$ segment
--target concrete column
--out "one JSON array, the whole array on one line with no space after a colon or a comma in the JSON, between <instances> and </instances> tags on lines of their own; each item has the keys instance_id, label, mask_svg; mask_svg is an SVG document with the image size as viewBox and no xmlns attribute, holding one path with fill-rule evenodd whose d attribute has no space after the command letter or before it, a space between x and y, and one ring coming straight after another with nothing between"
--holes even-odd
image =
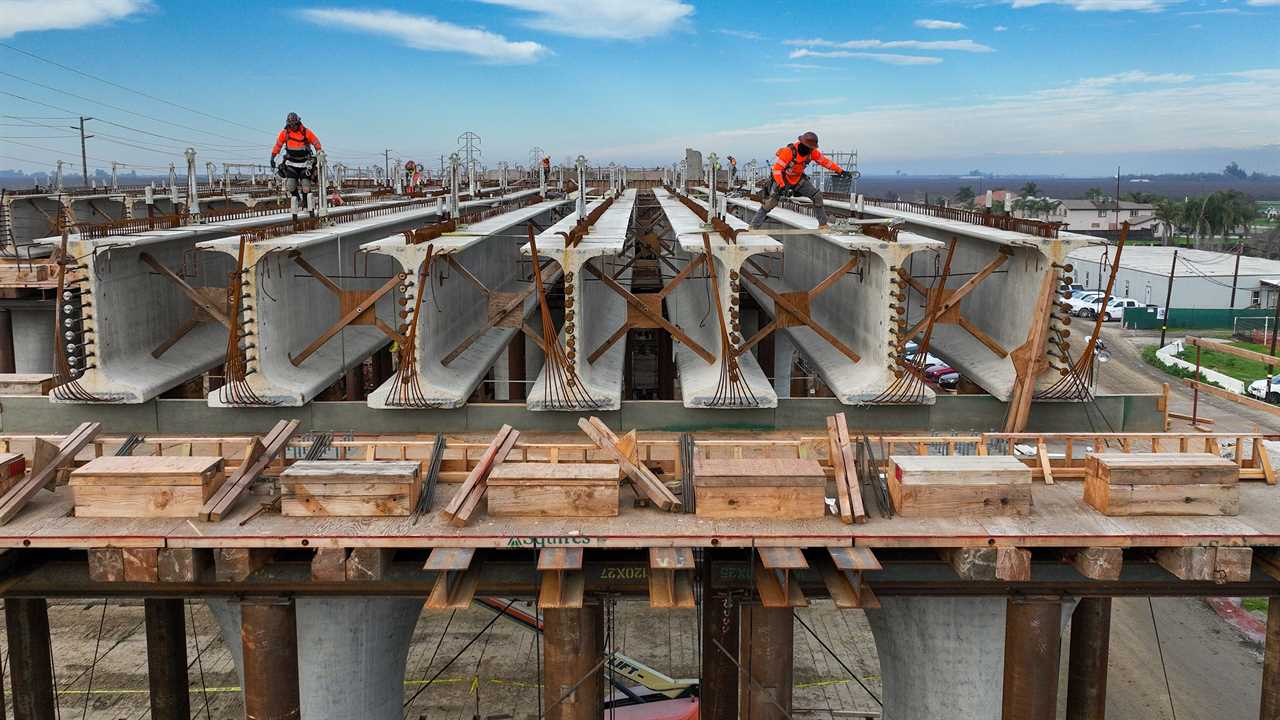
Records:
<instances>
[{"instance_id":1,"label":"concrete column","mask_svg":"<svg viewBox=\"0 0 1280 720\"><path fill-rule=\"evenodd\" d=\"M13 714L15 720L54 720L57 713L53 680L47 604L44 598L28 599L5 599L5 611L11 675Z\"/></svg>"},{"instance_id":2,"label":"concrete column","mask_svg":"<svg viewBox=\"0 0 1280 720\"><path fill-rule=\"evenodd\" d=\"M301 598L297 600L298 637L300 665L301 717L307 720L345 720L351 718L370 720L399 720L402 716L406 662L414 628L421 613L424 598L357 597L353 598Z\"/></svg>"},{"instance_id":3,"label":"concrete column","mask_svg":"<svg viewBox=\"0 0 1280 720\"><path fill-rule=\"evenodd\" d=\"M1261 720L1280 720L1280 597L1272 597L1269 602L1261 692L1262 696L1260 716Z\"/></svg>"},{"instance_id":4,"label":"concrete column","mask_svg":"<svg viewBox=\"0 0 1280 720\"><path fill-rule=\"evenodd\" d=\"M513 338L506 352L507 358L509 385L508 396L510 400L524 401L526 397L526 387L524 383L526 376L525 337L522 333L517 333Z\"/></svg>"},{"instance_id":5,"label":"concrete column","mask_svg":"<svg viewBox=\"0 0 1280 720\"><path fill-rule=\"evenodd\" d=\"M792 370L794 365L795 347L786 335L776 334L772 336L773 342L773 363L774 375L773 385L779 398L788 398L792 396L791 388Z\"/></svg>"},{"instance_id":6,"label":"concrete column","mask_svg":"<svg viewBox=\"0 0 1280 720\"><path fill-rule=\"evenodd\" d=\"M1010 598L1007 602L1004 656L1002 720L1056 720L1057 697L1060 661L1062 601L1058 596L1046 597Z\"/></svg>"},{"instance_id":7,"label":"concrete column","mask_svg":"<svg viewBox=\"0 0 1280 720\"><path fill-rule=\"evenodd\" d=\"M548 720L598 720L602 717L604 681L603 648L603 607L599 605L586 605L579 609L546 609L543 616L544 642L543 646L544 664L544 717Z\"/></svg>"},{"instance_id":8,"label":"concrete column","mask_svg":"<svg viewBox=\"0 0 1280 720\"><path fill-rule=\"evenodd\" d=\"M250 720L297 720L300 716L296 609L293 601L280 598L246 599L240 605L242 623L241 636L243 655L243 688L246 717Z\"/></svg>"},{"instance_id":9,"label":"concrete column","mask_svg":"<svg viewBox=\"0 0 1280 720\"><path fill-rule=\"evenodd\" d=\"M1072 615L1067 696L1066 720L1104 720L1106 713L1106 694L1112 598L1082 598Z\"/></svg>"},{"instance_id":10,"label":"concrete column","mask_svg":"<svg viewBox=\"0 0 1280 720\"><path fill-rule=\"evenodd\" d=\"M151 716L155 720L189 720L190 708L185 631L184 602L180 599L149 599L144 600Z\"/></svg>"},{"instance_id":11,"label":"concrete column","mask_svg":"<svg viewBox=\"0 0 1280 720\"><path fill-rule=\"evenodd\" d=\"M731 591L713 589L713 550L708 552L702 568L703 586L706 590L702 622L702 647L700 693L700 712L702 720L736 720L738 703L738 672L740 609L739 598Z\"/></svg>"},{"instance_id":12,"label":"concrete column","mask_svg":"<svg viewBox=\"0 0 1280 720\"><path fill-rule=\"evenodd\" d=\"M496 401L503 402L510 400L510 364L509 353L510 343L507 348L503 350L492 368L493 383L493 396Z\"/></svg>"},{"instance_id":13,"label":"concrete column","mask_svg":"<svg viewBox=\"0 0 1280 720\"><path fill-rule=\"evenodd\" d=\"M741 670L739 716L753 720L788 720L792 710L794 621L791 608L765 608L760 605L744 605L741 610L740 655Z\"/></svg>"}]
</instances>

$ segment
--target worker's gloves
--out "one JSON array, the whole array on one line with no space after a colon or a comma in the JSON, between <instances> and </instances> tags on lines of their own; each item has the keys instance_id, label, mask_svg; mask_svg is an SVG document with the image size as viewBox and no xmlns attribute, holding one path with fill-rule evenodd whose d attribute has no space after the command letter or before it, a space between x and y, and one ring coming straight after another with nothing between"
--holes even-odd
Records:
<instances>
[{"instance_id":1,"label":"worker's gloves","mask_svg":"<svg viewBox=\"0 0 1280 720\"><path fill-rule=\"evenodd\" d=\"M273 171L276 169L276 159L273 155L270 159L270 166Z\"/></svg>"},{"instance_id":2,"label":"worker's gloves","mask_svg":"<svg viewBox=\"0 0 1280 720\"><path fill-rule=\"evenodd\" d=\"M846 179L852 177L852 173L846 170L843 170L837 174L837 178Z\"/></svg>"}]
</instances>

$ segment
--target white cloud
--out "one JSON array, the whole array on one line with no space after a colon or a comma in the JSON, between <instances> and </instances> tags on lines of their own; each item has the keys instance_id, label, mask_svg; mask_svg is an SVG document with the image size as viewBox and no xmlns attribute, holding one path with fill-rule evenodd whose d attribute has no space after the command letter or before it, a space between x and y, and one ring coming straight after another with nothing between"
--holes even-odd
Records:
<instances>
[{"instance_id":1,"label":"white cloud","mask_svg":"<svg viewBox=\"0 0 1280 720\"><path fill-rule=\"evenodd\" d=\"M760 33L753 31L747 31L731 29L718 29L714 32L728 36L748 40L760 40L764 38Z\"/></svg>"},{"instance_id":2,"label":"white cloud","mask_svg":"<svg viewBox=\"0 0 1280 720\"><path fill-rule=\"evenodd\" d=\"M1178 84L1190 82L1194 79L1194 75L1169 73L1154 74L1137 70L1133 70L1111 75L1081 79L1079 85L1089 87L1105 87L1117 85L1148 84Z\"/></svg>"},{"instance_id":3,"label":"white cloud","mask_svg":"<svg viewBox=\"0 0 1280 720\"><path fill-rule=\"evenodd\" d=\"M1246 0L1246 4L1251 6L1262 7L1280 6L1280 0Z\"/></svg>"},{"instance_id":4,"label":"white cloud","mask_svg":"<svg viewBox=\"0 0 1280 720\"><path fill-rule=\"evenodd\" d=\"M76 29L124 18L151 8L150 0L0 0L0 39L6 39L23 32Z\"/></svg>"},{"instance_id":5,"label":"white cloud","mask_svg":"<svg viewBox=\"0 0 1280 720\"><path fill-rule=\"evenodd\" d=\"M1261 81L1269 81L1275 83L1280 83L1280 68L1263 68L1258 69L1234 72L1229 74L1231 76Z\"/></svg>"},{"instance_id":6,"label":"white cloud","mask_svg":"<svg viewBox=\"0 0 1280 720\"><path fill-rule=\"evenodd\" d=\"M1084 103L1078 96L1031 93L986 99L892 107L864 104L852 112L823 112L821 108L802 109L764 124L690 136L685 134L622 147L591 149L591 155L606 155L614 158L675 156L686 147L731 147L740 158L772 151L779 138L793 137L796 127L812 128L822 136L824 146L835 148L860 147L880 158L941 160L972 157L976 153L972 128L980 127L984 137L999 137L1001 148L1020 153L1104 154L1172 151L1217 147L1250 148L1275 143L1275 128L1280 126L1280 104L1274 101L1274 79L1249 70L1250 77L1203 76L1187 83L1091 88ZM1280 77L1280 67L1270 70Z\"/></svg>"},{"instance_id":7,"label":"white cloud","mask_svg":"<svg viewBox=\"0 0 1280 720\"><path fill-rule=\"evenodd\" d=\"M535 13L523 23L529 27L553 33L584 38L611 39L640 39L664 34L676 28L694 13L694 7L679 0L647 0L640 2L633 0L477 0L483 3L502 6Z\"/></svg>"},{"instance_id":8,"label":"white cloud","mask_svg":"<svg viewBox=\"0 0 1280 720\"><path fill-rule=\"evenodd\" d=\"M936 41L904 40L887 41L876 39L870 39L843 41L835 41L820 39L810 40L787 40L783 43L787 45L813 47L825 47L841 49L907 49L931 51L952 51L982 53L995 52L992 48L969 39Z\"/></svg>"},{"instance_id":9,"label":"white cloud","mask_svg":"<svg viewBox=\"0 0 1280 720\"><path fill-rule=\"evenodd\" d=\"M534 62L550 52L546 47L531 41L511 41L501 35L476 28L463 27L427 16L411 15L389 10L306 9L299 11L303 18L316 24L347 30L370 33L394 38L411 48L430 51L463 53L495 63L513 64Z\"/></svg>"},{"instance_id":10,"label":"white cloud","mask_svg":"<svg viewBox=\"0 0 1280 720\"><path fill-rule=\"evenodd\" d=\"M1079 11L1102 11L1109 12L1132 11L1160 11L1171 5L1182 0L1011 0L1012 7L1018 9L1048 4L1064 5Z\"/></svg>"},{"instance_id":11,"label":"white cloud","mask_svg":"<svg viewBox=\"0 0 1280 720\"><path fill-rule=\"evenodd\" d=\"M829 66L807 63L784 63L780 65L782 67L794 70L814 70L829 69Z\"/></svg>"},{"instance_id":12,"label":"white cloud","mask_svg":"<svg viewBox=\"0 0 1280 720\"><path fill-rule=\"evenodd\" d=\"M817 51L805 49L798 49L789 54L790 59L799 59L808 57L817 58L847 58L871 60L887 64L898 65L931 65L941 63L942 59L937 57L871 52L858 52L842 50L824 51Z\"/></svg>"},{"instance_id":13,"label":"white cloud","mask_svg":"<svg viewBox=\"0 0 1280 720\"><path fill-rule=\"evenodd\" d=\"M1002 25L998 25L993 28L993 32L1004 32L1008 30L1007 26Z\"/></svg>"},{"instance_id":14,"label":"white cloud","mask_svg":"<svg viewBox=\"0 0 1280 720\"><path fill-rule=\"evenodd\" d=\"M917 19L914 23L915 26L925 29L936 30L962 30L967 27L964 23L935 19Z\"/></svg>"},{"instance_id":15,"label":"white cloud","mask_svg":"<svg viewBox=\"0 0 1280 720\"><path fill-rule=\"evenodd\" d=\"M813 98L796 100L782 101L775 102L774 105L782 107L803 107L841 104L848 100L844 97L821 97L819 98Z\"/></svg>"}]
</instances>

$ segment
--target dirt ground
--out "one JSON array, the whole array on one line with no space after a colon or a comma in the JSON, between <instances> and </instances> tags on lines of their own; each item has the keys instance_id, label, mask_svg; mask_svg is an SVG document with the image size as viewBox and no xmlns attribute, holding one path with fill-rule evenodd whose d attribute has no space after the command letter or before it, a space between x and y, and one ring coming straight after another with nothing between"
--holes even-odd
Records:
<instances>
[{"instance_id":1,"label":"dirt ground","mask_svg":"<svg viewBox=\"0 0 1280 720\"><path fill-rule=\"evenodd\" d=\"M1154 610L1178 720L1257 717L1262 648L1244 639L1200 601L1184 599L1118 599L1114 604L1108 715L1113 720L1173 720L1151 619ZM520 719L536 717L537 679L533 633L511 622L499 620L428 687L423 686L494 617L485 610L473 609L454 613L424 613L415 630L405 685L406 717L457 720L480 716L507 714ZM61 717L91 720L139 720L149 715L142 605L94 602L57 602L50 610ZM697 677L699 664L695 611L652 611L644 602L626 601L618 604L618 650L674 677ZM236 720L243 716L238 681L232 661L209 612L201 603L191 603L187 629L193 718ZM795 630L795 717L832 718L832 711L877 710L877 703L799 623ZM861 611L839 611L824 601L797 614L875 694L882 691L871 632ZM1060 693L1065 703L1066 638Z\"/></svg>"}]
</instances>

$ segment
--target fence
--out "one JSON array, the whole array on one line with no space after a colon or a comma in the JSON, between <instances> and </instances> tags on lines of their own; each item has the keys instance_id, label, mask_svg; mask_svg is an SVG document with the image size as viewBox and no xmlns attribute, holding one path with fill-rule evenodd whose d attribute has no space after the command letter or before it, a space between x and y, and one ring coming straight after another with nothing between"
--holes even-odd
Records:
<instances>
[{"instance_id":1,"label":"fence","mask_svg":"<svg viewBox=\"0 0 1280 720\"><path fill-rule=\"evenodd\" d=\"M1191 329L1236 329L1238 320L1269 318L1274 312L1270 309L1188 308L1174 308L1169 311L1168 328ZM1126 308L1122 321L1124 328L1135 329L1160 329L1162 322L1158 306L1146 306L1135 308ZM1259 323L1258 329L1263 329Z\"/></svg>"}]
</instances>

